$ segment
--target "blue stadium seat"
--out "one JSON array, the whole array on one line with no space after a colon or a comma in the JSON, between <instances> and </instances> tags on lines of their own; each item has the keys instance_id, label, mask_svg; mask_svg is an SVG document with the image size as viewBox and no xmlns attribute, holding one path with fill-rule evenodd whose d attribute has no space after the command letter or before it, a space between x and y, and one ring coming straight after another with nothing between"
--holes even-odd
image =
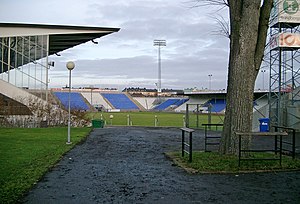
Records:
<instances>
[{"instance_id":1,"label":"blue stadium seat","mask_svg":"<svg viewBox=\"0 0 300 204\"><path fill-rule=\"evenodd\" d=\"M101 95L109 101L114 107L114 108L124 110L139 110L138 106L127 97L128 96L122 93L117 94L107 93L102 93Z\"/></svg>"},{"instance_id":2,"label":"blue stadium seat","mask_svg":"<svg viewBox=\"0 0 300 204\"><path fill-rule=\"evenodd\" d=\"M85 102L83 98L80 93L75 92L71 92L70 95L70 106L72 110L89 110L89 108L87 104ZM68 105L69 93L67 92L54 92L54 94L60 101L65 108L68 109Z\"/></svg>"},{"instance_id":3,"label":"blue stadium seat","mask_svg":"<svg viewBox=\"0 0 300 204\"><path fill-rule=\"evenodd\" d=\"M180 106L188 101L190 99L182 99L180 100L173 105L175 105L179 107Z\"/></svg>"},{"instance_id":4,"label":"blue stadium seat","mask_svg":"<svg viewBox=\"0 0 300 204\"><path fill-rule=\"evenodd\" d=\"M226 103L225 99L212 99L210 100L204 104L205 107L209 107L209 104L213 105L212 106L211 112L219 112L223 111L226 107Z\"/></svg>"},{"instance_id":5,"label":"blue stadium seat","mask_svg":"<svg viewBox=\"0 0 300 204\"><path fill-rule=\"evenodd\" d=\"M169 99L164 102L155 107L154 110L164 110L170 106L172 105L176 105L182 100L180 99Z\"/></svg>"}]
</instances>

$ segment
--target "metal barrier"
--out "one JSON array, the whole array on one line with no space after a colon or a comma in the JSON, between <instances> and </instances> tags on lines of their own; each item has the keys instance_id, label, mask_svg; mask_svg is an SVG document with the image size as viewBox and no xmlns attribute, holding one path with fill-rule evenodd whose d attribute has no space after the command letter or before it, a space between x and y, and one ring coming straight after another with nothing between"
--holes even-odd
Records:
<instances>
[{"instance_id":1,"label":"metal barrier","mask_svg":"<svg viewBox=\"0 0 300 204\"><path fill-rule=\"evenodd\" d=\"M207 140L216 140L216 139L218 140L222 137L220 136L208 136L207 133L208 126L210 130L211 128L211 126L215 126L217 131L217 128L223 126L223 124L202 124L203 127L204 125L204 131L205 129L204 133L205 139L205 152L209 151L207 149L207 147L208 145L215 146L220 144L219 140L218 142L210 142Z\"/></svg>"},{"instance_id":2,"label":"metal barrier","mask_svg":"<svg viewBox=\"0 0 300 204\"><path fill-rule=\"evenodd\" d=\"M189 156L189 162L192 162L192 134L194 131L193 129L187 128L180 128L182 131L182 157L184 157L184 153L187 153ZM189 143L186 143L185 140L185 132L189 133ZM189 147L187 151L185 148L185 146Z\"/></svg>"},{"instance_id":3,"label":"metal barrier","mask_svg":"<svg viewBox=\"0 0 300 204\"><path fill-rule=\"evenodd\" d=\"M253 132L241 133L237 132L235 133L238 137L238 141L239 149L238 155L239 161L239 167L240 165L240 161L245 160L254 160L252 161L259 160L279 160L281 166L282 158L282 136L287 136L289 135L285 132ZM279 149L276 144L274 148L275 149L268 149L270 150L264 149L242 149L241 140L242 140L242 136L274 136L275 138L275 142L277 145L276 138L277 137L279 136L280 138ZM247 152L275 152L275 155L278 151L279 153L279 158L242 158L242 152L246 153Z\"/></svg>"},{"instance_id":4,"label":"metal barrier","mask_svg":"<svg viewBox=\"0 0 300 204\"><path fill-rule=\"evenodd\" d=\"M275 128L275 132L278 132L279 129L283 130L287 132L291 132L292 134L292 141L290 142L286 140L283 140L282 143L289 146L292 146L292 150L283 148L281 149L290 153L291 153L293 159L295 159L296 143L296 129L282 126L272 126ZM278 143L277 136L275 138L275 148L277 148Z\"/></svg>"}]
</instances>

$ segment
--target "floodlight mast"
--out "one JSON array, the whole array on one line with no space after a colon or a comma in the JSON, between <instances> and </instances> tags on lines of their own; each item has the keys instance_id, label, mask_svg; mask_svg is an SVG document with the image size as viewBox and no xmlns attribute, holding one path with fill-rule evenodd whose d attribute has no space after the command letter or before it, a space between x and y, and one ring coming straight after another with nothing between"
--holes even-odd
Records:
<instances>
[{"instance_id":1,"label":"floodlight mast","mask_svg":"<svg viewBox=\"0 0 300 204\"><path fill-rule=\"evenodd\" d=\"M161 93L161 50L160 52L161 46L166 46L166 40L154 40L153 43L154 46L158 46L158 81L157 88L158 94Z\"/></svg>"},{"instance_id":2,"label":"floodlight mast","mask_svg":"<svg viewBox=\"0 0 300 204\"><path fill-rule=\"evenodd\" d=\"M208 75L209 79L209 90L211 90L211 80L212 74L210 74Z\"/></svg>"}]
</instances>

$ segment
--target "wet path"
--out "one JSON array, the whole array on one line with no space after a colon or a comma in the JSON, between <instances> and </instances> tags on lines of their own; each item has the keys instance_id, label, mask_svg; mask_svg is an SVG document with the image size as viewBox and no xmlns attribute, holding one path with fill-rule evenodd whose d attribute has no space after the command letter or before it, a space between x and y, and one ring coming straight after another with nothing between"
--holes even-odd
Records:
<instances>
[{"instance_id":1,"label":"wet path","mask_svg":"<svg viewBox=\"0 0 300 204\"><path fill-rule=\"evenodd\" d=\"M24 199L24 203L152 203L300 203L300 172L277 173L213 175L192 175L188 174L178 167L172 165L172 162L166 159L163 153L169 151L178 151L180 147L180 131L176 128L164 128L117 127L113 128L95 129L84 143L71 150L53 170L46 175ZM195 147L204 148L199 145L203 143L203 132L195 132Z\"/></svg>"}]
</instances>

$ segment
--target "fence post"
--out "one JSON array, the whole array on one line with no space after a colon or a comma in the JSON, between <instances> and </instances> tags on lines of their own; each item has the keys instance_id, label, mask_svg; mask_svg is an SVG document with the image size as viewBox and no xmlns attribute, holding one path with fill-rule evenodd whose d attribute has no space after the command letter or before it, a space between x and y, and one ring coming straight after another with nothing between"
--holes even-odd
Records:
<instances>
[{"instance_id":1,"label":"fence post","mask_svg":"<svg viewBox=\"0 0 300 204\"><path fill-rule=\"evenodd\" d=\"M239 135L239 145L238 143L239 147L239 151L238 153L239 159L238 166L240 167L241 153L242 149L241 151L241 135Z\"/></svg>"},{"instance_id":2,"label":"fence post","mask_svg":"<svg viewBox=\"0 0 300 204\"><path fill-rule=\"evenodd\" d=\"M184 136L185 133L183 129L182 131L182 157L184 157L184 138L185 134Z\"/></svg>"},{"instance_id":3,"label":"fence post","mask_svg":"<svg viewBox=\"0 0 300 204\"><path fill-rule=\"evenodd\" d=\"M111 124L109 125L112 125L113 115L110 115L110 122Z\"/></svg>"},{"instance_id":4,"label":"fence post","mask_svg":"<svg viewBox=\"0 0 300 204\"><path fill-rule=\"evenodd\" d=\"M213 104L209 103L208 108L208 124L211 124L211 117L212 109L212 105ZM211 130L211 126L209 126L209 130Z\"/></svg>"},{"instance_id":5,"label":"fence post","mask_svg":"<svg viewBox=\"0 0 300 204\"><path fill-rule=\"evenodd\" d=\"M189 162L192 162L192 132L189 132L189 144L190 142L189 146L190 144L189 149Z\"/></svg>"},{"instance_id":6,"label":"fence post","mask_svg":"<svg viewBox=\"0 0 300 204\"><path fill-rule=\"evenodd\" d=\"M207 125L205 125L204 133L205 137L205 150L204 150L206 153L207 149Z\"/></svg>"},{"instance_id":7,"label":"fence post","mask_svg":"<svg viewBox=\"0 0 300 204\"><path fill-rule=\"evenodd\" d=\"M295 140L296 130L295 129L291 130L293 131L292 140L292 152L293 150L292 154L292 158L295 159Z\"/></svg>"},{"instance_id":8,"label":"fence post","mask_svg":"<svg viewBox=\"0 0 300 204\"><path fill-rule=\"evenodd\" d=\"M277 146L278 141L278 137L276 135L275 138L275 145L274 143L275 150L275 154L277 154L278 144ZM275 132L278 132L278 127L275 127Z\"/></svg>"},{"instance_id":9,"label":"fence post","mask_svg":"<svg viewBox=\"0 0 300 204\"><path fill-rule=\"evenodd\" d=\"M188 129L189 125L189 104L186 104L186 126Z\"/></svg>"},{"instance_id":10,"label":"fence post","mask_svg":"<svg viewBox=\"0 0 300 204\"><path fill-rule=\"evenodd\" d=\"M197 124L196 125L197 128L199 128L199 104L197 104L197 108L196 121Z\"/></svg>"}]
</instances>

